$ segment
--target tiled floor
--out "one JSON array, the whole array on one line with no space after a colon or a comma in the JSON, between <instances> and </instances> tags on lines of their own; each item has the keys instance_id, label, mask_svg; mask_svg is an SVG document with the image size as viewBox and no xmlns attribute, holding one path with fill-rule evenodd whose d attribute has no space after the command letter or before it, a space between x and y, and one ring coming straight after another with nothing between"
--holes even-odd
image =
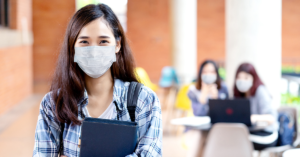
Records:
<instances>
[{"instance_id":1,"label":"tiled floor","mask_svg":"<svg viewBox=\"0 0 300 157\"><path fill-rule=\"evenodd\" d=\"M19 118L3 131L1 132L0 137L0 156L7 157L27 157L32 156L32 152L34 144L34 138L35 130L38 114L39 108L39 104L35 104L30 110L23 114L19 116Z\"/></svg>"},{"instance_id":2,"label":"tiled floor","mask_svg":"<svg viewBox=\"0 0 300 157\"><path fill-rule=\"evenodd\" d=\"M6 129L15 121L22 115L32 108L34 106L38 105L40 102L43 96L43 94L35 94L26 98L21 102L18 104L13 108L7 112L1 115L0 116L0 133Z\"/></svg>"},{"instance_id":3,"label":"tiled floor","mask_svg":"<svg viewBox=\"0 0 300 157\"><path fill-rule=\"evenodd\" d=\"M187 153L187 150L184 149L181 142L181 137L169 136L164 136L163 139L163 156L166 157L185 157Z\"/></svg>"}]
</instances>

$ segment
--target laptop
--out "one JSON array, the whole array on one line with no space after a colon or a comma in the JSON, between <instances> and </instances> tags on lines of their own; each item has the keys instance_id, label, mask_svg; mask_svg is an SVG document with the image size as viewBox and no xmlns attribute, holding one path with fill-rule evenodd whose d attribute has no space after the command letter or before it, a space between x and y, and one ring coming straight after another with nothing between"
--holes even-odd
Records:
<instances>
[{"instance_id":1,"label":"laptop","mask_svg":"<svg viewBox=\"0 0 300 157\"><path fill-rule=\"evenodd\" d=\"M251 115L250 105L250 101L247 99L210 99L208 105L209 103L209 115L211 119L212 124L221 122L224 123L242 123L250 127L252 126L250 117Z\"/></svg>"}]
</instances>

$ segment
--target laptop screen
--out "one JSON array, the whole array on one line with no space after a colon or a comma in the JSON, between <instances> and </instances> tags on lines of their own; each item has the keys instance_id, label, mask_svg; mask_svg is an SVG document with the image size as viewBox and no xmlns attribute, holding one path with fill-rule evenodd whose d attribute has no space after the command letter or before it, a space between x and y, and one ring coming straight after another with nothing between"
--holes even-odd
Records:
<instances>
[{"instance_id":1,"label":"laptop screen","mask_svg":"<svg viewBox=\"0 0 300 157\"><path fill-rule=\"evenodd\" d=\"M250 101L247 99L228 99L224 100L218 99L210 99L209 102L209 115L211 119L211 123L217 123L221 122L226 123L242 123L248 126L251 126L251 122L250 115L251 117Z\"/></svg>"}]
</instances>

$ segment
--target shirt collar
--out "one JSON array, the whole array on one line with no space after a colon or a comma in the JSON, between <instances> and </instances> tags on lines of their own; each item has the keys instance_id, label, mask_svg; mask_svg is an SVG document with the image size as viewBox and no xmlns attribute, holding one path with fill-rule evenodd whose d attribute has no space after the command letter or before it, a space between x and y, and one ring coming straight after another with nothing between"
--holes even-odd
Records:
<instances>
[{"instance_id":1,"label":"shirt collar","mask_svg":"<svg viewBox=\"0 0 300 157\"><path fill-rule=\"evenodd\" d=\"M124 104L126 92L124 91L126 91L126 87L125 85L126 83L118 79L114 79L114 83L113 96L113 102L115 102L116 103L118 108L120 109L118 110L123 110L124 106L123 104ZM79 101L78 105L83 107L87 106L88 102L88 94L85 88L84 90L84 94L83 98Z\"/></svg>"}]
</instances>

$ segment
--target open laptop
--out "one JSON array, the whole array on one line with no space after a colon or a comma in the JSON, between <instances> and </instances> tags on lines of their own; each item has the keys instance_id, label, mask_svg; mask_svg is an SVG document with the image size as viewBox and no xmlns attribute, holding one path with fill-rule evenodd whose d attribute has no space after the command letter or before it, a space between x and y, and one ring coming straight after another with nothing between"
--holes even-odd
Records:
<instances>
[{"instance_id":1,"label":"open laptop","mask_svg":"<svg viewBox=\"0 0 300 157\"><path fill-rule=\"evenodd\" d=\"M209 115L211 119L212 124L221 122L226 123L242 123L250 127L252 126L250 117L251 115L250 105L250 101L247 99L234 99L230 100L228 99L224 100L218 99L210 99L208 105L209 103Z\"/></svg>"}]
</instances>

